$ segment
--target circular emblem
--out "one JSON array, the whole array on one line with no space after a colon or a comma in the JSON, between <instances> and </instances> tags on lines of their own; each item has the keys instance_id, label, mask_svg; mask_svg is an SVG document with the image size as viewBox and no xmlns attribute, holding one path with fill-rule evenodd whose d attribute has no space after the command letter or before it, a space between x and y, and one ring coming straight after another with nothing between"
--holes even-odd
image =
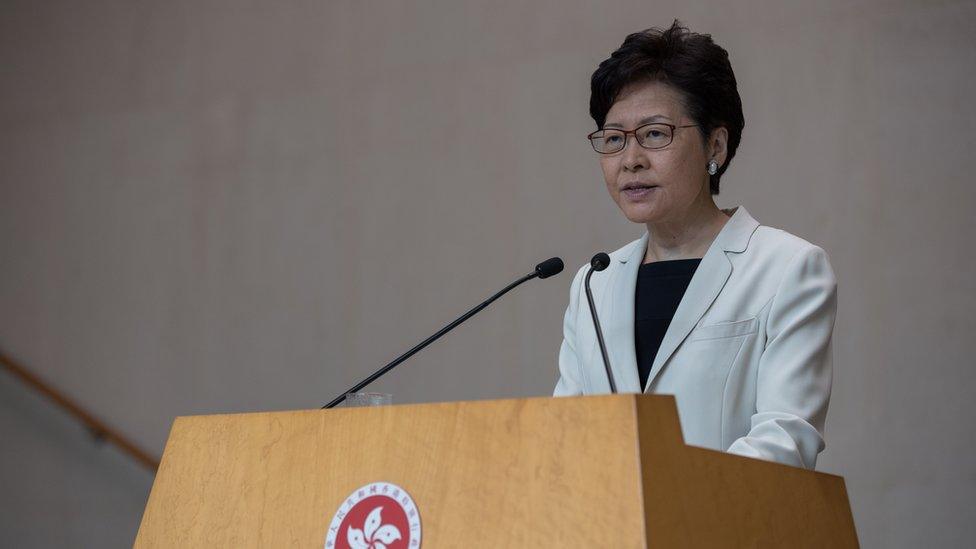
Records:
<instances>
[{"instance_id":1,"label":"circular emblem","mask_svg":"<svg viewBox=\"0 0 976 549\"><path fill-rule=\"evenodd\" d=\"M325 549L410 549L419 548L421 543L421 525L419 513L414 502L403 488L387 482L376 482L361 487L348 496L334 515L325 540Z\"/></svg>"}]
</instances>

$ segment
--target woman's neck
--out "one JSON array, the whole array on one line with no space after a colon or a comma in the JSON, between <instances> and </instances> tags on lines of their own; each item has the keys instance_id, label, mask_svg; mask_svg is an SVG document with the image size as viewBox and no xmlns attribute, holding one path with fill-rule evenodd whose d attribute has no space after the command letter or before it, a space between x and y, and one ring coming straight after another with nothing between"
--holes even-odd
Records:
<instances>
[{"instance_id":1,"label":"woman's neck","mask_svg":"<svg viewBox=\"0 0 976 549\"><path fill-rule=\"evenodd\" d=\"M648 243L643 262L648 263L658 261L699 258L703 256L729 219L729 215L719 209L710 197L706 203L697 205L682 214L671 219L656 223L647 223Z\"/></svg>"}]
</instances>

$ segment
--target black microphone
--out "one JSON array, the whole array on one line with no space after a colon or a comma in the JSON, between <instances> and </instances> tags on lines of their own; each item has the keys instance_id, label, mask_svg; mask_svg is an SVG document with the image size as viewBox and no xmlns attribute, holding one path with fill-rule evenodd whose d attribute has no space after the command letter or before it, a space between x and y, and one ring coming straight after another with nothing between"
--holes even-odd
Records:
<instances>
[{"instance_id":1,"label":"black microphone","mask_svg":"<svg viewBox=\"0 0 976 549\"><path fill-rule=\"evenodd\" d=\"M595 271L604 271L610 264L610 258L607 253L600 252L593 256L591 260L591 266L585 278L585 290L589 305L590 310L602 356L610 387L611 393L616 394L617 390L611 368L607 350L602 332L590 286L590 278Z\"/></svg>"},{"instance_id":2,"label":"black microphone","mask_svg":"<svg viewBox=\"0 0 976 549\"><path fill-rule=\"evenodd\" d=\"M333 408L344 400L347 394L357 392L388 372L430 344L486 307L500 297L521 284L534 278L544 279L560 273L564 267L563 261L557 257L553 257L538 264L534 271L520 278L486 300L443 328L439 331L405 353L338 396L321 408L325 409Z\"/></svg>"}]
</instances>

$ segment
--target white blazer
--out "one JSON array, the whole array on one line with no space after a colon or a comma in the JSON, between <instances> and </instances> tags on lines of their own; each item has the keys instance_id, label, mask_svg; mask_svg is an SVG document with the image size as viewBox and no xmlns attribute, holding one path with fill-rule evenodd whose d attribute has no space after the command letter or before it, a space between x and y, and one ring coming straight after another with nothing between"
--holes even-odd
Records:
<instances>
[{"instance_id":1,"label":"white blazer","mask_svg":"<svg viewBox=\"0 0 976 549\"><path fill-rule=\"evenodd\" d=\"M661 343L643 392L675 395L685 441L695 445L812 469L824 446L823 431L831 387L831 340L836 310L836 281L826 253L820 248L782 230L762 226L739 206L706 252L685 293ZM635 346L635 291L638 269L643 260L649 236L645 235L611 254L611 266L592 276L591 284L618 392L640 392ZM582 283L589 265L584 265L574 277L564 321L564 336L559 355L560 377L554 391L555 396L609 393L609 386Z\"/></svg>"}]
</instances>

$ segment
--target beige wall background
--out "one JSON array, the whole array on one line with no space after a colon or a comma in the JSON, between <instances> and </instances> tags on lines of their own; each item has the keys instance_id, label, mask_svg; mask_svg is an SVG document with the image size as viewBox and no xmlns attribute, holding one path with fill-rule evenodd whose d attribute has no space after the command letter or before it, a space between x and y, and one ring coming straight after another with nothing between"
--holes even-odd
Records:
<instances>
[{"instance_id":1,"label":"beige wall background","mask_svg":"<svg viewBox=\"0 0 976 549\"><path fill-rule=\"evenodd\" d=\"M589 74L631 32L680 18L694 30L709 33L730 51L747 117L742 146L725 179L720 206L743 204L762 222L796 233L828 250L840 281L840 306L835 338L835 386L819 470L845 475L864 547L966 546L976 536L973 321L976 304L972 162L976 123L976 3L955 1L703 2L288 2L3 2L0 6L0 347L158 454L174 416L187 414L305 408L319 405L545 258L560 254L572 270L596 251L614 249L639 235L606 196L596 159L586 143ZM98 446L70 420L3 373L0 377L0 536L9 547L125 547L133 541L152 477L112 449ZM545 395L555 382L560 325L571 279L570 272L520 288L375 385L401 403Z\"/></svg>"}]
</instances>

